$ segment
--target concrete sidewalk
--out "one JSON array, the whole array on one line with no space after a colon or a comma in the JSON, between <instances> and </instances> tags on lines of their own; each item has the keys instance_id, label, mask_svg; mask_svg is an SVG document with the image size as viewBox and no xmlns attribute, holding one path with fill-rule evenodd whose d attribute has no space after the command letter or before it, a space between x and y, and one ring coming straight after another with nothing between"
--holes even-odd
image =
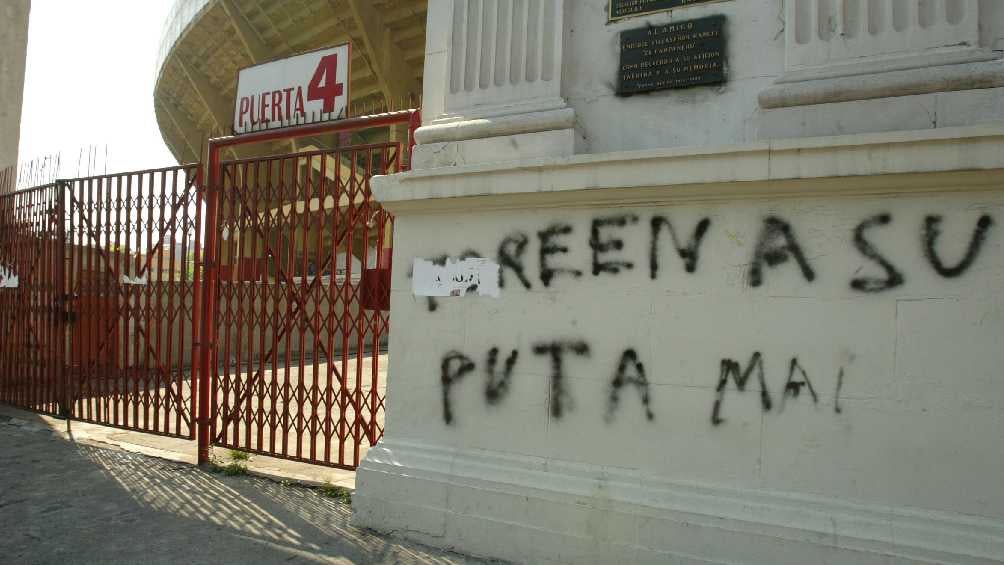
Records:
<instances>
[{"instance_id":1,"label":"concrete sidewalk","mask_svg":"<svg viewBox=\"0 0 1004 565\"><path fill-rule=\"evenodd\" d=\"M133 563L145 565L187 563L409 563L438 564L483 562L370 533L350 526L351 507L320 494L317 490L253 476L227 477L205 471L192 465L106 447L55 429L47 419L26 412L14 417L0 414L0 541L0 563L22 564Z\"/></svg>"},{"instance_id":2,"label":"concrete sidewalk","mask_svg":"<svg viewBox=\"0 0 1004 565\"><path fill-rule=\"evenodd\" d=\"M175 461L196 464L197 447L195 441L116 428L74 420L69 422L69 432L76 441L102 446L114 447L129 452L142 454ZM329 484L355 490L355 472L351 471L257 455L253 455L247 465L252 474L280 480L287 479L312 485ZM50 429L69 440L67 421L49 416L29 412L0 404L0 419L5 418L30 422L34 425ZM213 457L224 462L228 459L229 449L212 447Z\"/></svg>"}]
</instances>

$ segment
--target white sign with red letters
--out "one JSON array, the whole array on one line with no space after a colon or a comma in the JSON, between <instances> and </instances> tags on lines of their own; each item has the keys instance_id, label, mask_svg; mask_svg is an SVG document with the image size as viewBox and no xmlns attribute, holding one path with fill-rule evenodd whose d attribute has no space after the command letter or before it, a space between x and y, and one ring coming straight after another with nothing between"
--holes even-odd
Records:
<instances>
[{"instance_id":1,"label":"white sign with red letters","mask_svg":"<svg viewBox=\"0 0 1004 565\"><path fill-rule=\"evenodd\" d=\"M238 134L346 118L348 111L351 50L350 43L311 52L243 69L239 72L234 117L234 133Z\"/></svg>"}]
</instances>

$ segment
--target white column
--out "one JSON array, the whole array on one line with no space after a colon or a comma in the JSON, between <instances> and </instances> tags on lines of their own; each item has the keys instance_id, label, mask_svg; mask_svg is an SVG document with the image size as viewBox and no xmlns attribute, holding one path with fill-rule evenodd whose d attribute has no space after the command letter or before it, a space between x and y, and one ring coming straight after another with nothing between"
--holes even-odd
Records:
<instances>
[{"instance_id":1,"label":"white column","mask_svg":"<svg viewBox=\"0 0 1004 565\"><path fill-rule=\"evenodd\" d=\"M564 0L435 0L429 4L424 95L424 126L417 132L416 167L421 168L546 156L570 155L574 148L574 113L560 96Z\"/></svg>"}]
</instances>

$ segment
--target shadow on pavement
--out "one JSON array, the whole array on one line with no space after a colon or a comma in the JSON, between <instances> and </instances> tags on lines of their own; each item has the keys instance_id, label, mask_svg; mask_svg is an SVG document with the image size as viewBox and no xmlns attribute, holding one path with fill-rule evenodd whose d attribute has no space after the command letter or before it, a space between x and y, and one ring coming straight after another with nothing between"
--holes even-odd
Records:
<instances>
[{"instance_id":1,"label":"shadow on pavement","mask_svg":"<svg viewBox=\"0 0 1004 565\"><path fill-rule=\"evenodd\" d=\"M47 422L33 415L15 420L0 415L0 532L0 563L260 563L409 563L436 564L477 562L464 557L376 535L350 526L351 507L322 496L313 489L280 484L258 477L223 477L189 465L80 443L54 433Z\"/></svg>"}]
</instances>

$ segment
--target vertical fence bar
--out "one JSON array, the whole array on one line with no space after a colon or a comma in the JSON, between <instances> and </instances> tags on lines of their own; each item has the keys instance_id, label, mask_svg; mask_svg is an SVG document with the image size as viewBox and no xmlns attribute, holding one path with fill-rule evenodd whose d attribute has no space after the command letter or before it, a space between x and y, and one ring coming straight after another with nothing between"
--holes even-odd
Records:
<instances>
[{"instance_id":1,"label":"vertical fence bar","mask_svg":"<svg viewBox=\"0 0 1004 565\"><path fill-rule=\"evenodd\" d=\"M68 325L66 306L69 293L66 280L66 264L67 256L66 249L67 225L65 183L57 182L54 186L53 191L56 219L56 235L53 243L54 249L54 263L55 307L54 318L55 360L59 386L59 414L66 419L71 417L70 409L71 405L69 382L67 376L66 360L68 337L67 333Z\"/></svg>"},{"instance_id":2,"label":"vertical fence bar","mask_svg":"<svg viewBox=\"0 0 1004 565\"><path fill-rule=\"evenodd\" d=\"M209 419L211 377L214 366L213 356L216 348L215 326L216 314L216 295L218 272L217 229L218 221L218 202L220 182L220 173L219 146L210 141L209 154L209 181L205 191L206 197L206 212L205 246L203 260L203 270L202 299L205 303L204 314L201 320L200 340L202 345L200 368L198 372L198 430L197 459L199 464L207 464L209 459L211 423Z\"/></svg>"},{"instance_id":3,"label":"vertical fence bar","mask_svg":"<svg viewBox=\"0 0 1004 565\"><path fill-rule=\"evenodd\" d=\"M195 170L195 213L193 234L194 240L193 248L192 285L192 306L191 327L192 339L190 393L190 407L189 438L195 439L199 431L198 416L201 404L198 392L200 380L200 362L203 349L202 319L203 315L203 298L202 275L203 256L202 241L204 241L202 216L206 192L204 170L200 164ZM185 263L185 271L187 274L187 246L188 236L186 231L185 238L186 246Z\"/></svg>"},{"instance_id":4,"label":"vertical fence bar","mask_svg":"<svg viewBox=\"0 0 1004 565\"><path fill-rule=\"evenodd\" d=\"M65 329L69 358L64 371L66 375L66 391L67 405L66 410L70 417L76 417L77 386L81 345L74 335L74 329L79 317L79 303L78 299L80 280L78 268L79 259L77 239L80 227L74 203L74 188L75 181L69 181L62 185L61 194L67 219L67 229L68 233L66 238L67 252L65 279L66 295L66 320Z\"/></svg>"}]
</instances>

